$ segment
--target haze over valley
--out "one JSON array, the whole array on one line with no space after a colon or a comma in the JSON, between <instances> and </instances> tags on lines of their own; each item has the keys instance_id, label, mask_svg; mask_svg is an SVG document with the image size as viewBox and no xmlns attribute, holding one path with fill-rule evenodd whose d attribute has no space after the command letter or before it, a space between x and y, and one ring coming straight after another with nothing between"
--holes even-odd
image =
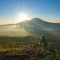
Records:
<instances>
[{"instance_id":1,"label":"haze over valley","mask_svg":"<svg viewBox=\"0 0 60 60\"><path fill-rule=\"evenodd\" d=\"M25 36L23 37L27 36L34 35L40 36L45 35L48 39L53 40L59 40L60 38L60 23L52 23L41 20L43 19L36 18L34 18L30 20L26 20L22 22L20 22L16 24L10 24L0 25L0 36L21 36L19 37Z\"/></svg>"}]
</instances>

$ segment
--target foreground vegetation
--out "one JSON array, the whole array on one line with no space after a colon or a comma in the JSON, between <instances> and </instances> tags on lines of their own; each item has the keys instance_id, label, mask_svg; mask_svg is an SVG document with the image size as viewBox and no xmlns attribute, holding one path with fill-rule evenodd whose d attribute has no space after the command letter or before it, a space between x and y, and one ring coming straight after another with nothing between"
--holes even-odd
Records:
<instances>
[{"instance_id":1,"label":"foreground vegetation","mask_svg":"<svg viewBox=\"0 0 60 60\"><path fill-rule=\"evenodd\" d=\"M41 37L34 36L20 37L9 37L3 36L5 37L1 36L0 37L0 60L60 60L60 44L56 42L55 41L51 43L52 42L48 41L48 50L46 54L45 55L42 45L41 47L39 43L41 39Z\"/></svg>"}]
</instances>

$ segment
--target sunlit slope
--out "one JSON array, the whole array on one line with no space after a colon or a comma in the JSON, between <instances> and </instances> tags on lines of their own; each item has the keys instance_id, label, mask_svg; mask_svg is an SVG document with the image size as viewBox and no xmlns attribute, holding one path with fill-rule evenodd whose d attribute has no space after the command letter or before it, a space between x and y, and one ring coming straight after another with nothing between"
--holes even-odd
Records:
<instances>
[{"instance_id":1,"label":"sunlit slope","mask_svg":"<svg viewBox=\"0 0 60 60\"><path fill-rule=\"evenodd\" d=\"M31 34L26 31L0 31L0 36L16 36L14 37L21 36L19 37L24 36L22 37L27 36Z\"/></svg>"},{"instance_id":2,"label":"sunlit slope","mask_svg":"<svg viewBox=\"0 0 60 60\"><path fill-rule=\"evenodd\" d=\"M32 44L30 45L34 44L32 45L37 44L40 42L41 38L40 36L31 36L19 37L10 37L4 36L0 36L0 48L5 48L3 47L8 48L17 47L17 48L21 46L22 45L29 45Z\"/></svg>"}]
</instances>

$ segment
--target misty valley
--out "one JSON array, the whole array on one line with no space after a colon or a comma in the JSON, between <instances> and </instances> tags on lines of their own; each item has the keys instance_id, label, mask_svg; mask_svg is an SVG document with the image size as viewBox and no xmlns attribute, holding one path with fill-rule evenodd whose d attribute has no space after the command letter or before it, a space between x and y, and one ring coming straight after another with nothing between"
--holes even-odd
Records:
<instances>
[{"instance_id":1,"label":"misty valley","mask_svg":"<svg viewBox=\"0 0 60 60\"><path fill-rule=\"evenodd\" d=\"M0 25L0 60L59 60L60 58L60 27L59 29L60 25L59 23L54 23L46 22L38 18L33 18L32 20L20 22L16 24L10 24ZM42 42L43 44L41 47L41 41L42 37L43 39L47 38L46 39L45 43L44 41ZM47 40L48 46L46 43Z\"/></svg>"}]
</instances>

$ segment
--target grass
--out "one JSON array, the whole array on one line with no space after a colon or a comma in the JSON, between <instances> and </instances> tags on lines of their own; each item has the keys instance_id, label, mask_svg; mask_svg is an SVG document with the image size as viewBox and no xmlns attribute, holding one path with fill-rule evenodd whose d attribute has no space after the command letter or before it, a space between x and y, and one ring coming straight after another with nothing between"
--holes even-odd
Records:
<instances>
[{"instance_id":1,"label":"grass","mask_svg":"<svg viewBox=\"0 0 60 60\"><path fill-rule=\"evenodd\" d=\"M42 48L39 44L39 43L41 39L41 37L37 36L33 36L19 37L12 37L4 36L0 36L0 60L49 60L56 59L60 59L60 47L59 49L60 45L58 43L54 42L52 42L54 43L48 42L49 45L48 46L48 52L45 56L42 52Z\"/></svg>"}]
</instances>

